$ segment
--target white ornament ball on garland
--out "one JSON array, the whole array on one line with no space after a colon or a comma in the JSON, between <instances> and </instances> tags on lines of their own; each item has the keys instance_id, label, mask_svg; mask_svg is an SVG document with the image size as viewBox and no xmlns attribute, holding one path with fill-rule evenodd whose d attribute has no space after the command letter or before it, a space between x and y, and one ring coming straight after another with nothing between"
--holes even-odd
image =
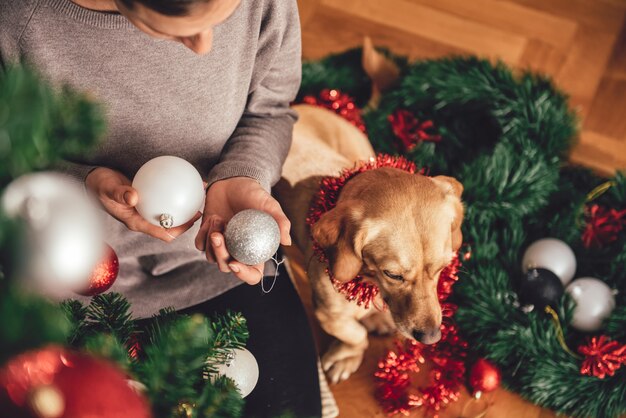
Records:
<instances>
[{"instance_id":1,"label":"white ornament ball on garland","mask_svg":"<svg viewBox=\"0 0 626 418\"><path fill-rule=\"evenodd\" d=\"M571 324L575 329L586 332L601 330L604 320L610 316L615 307L615 298L612 289L605 283L599 279L588 277L575 279L566 289L566 291L576 303Z\"/></svg>"},{"instance_id":2,"label":"white ornament ball on garland","mask_svg":"<svg viewBox=\"0 0 626 418\"><path fill-rule=\"evenodd\" d=\"M10 183L2 196L2 208L9 218L21 221L25 227L25 237L18 274L26 279L44 287L46 292L73 290L86 286L93 269L102 256L104 249L102 225L98 209L89 199L82 188L71 178L57 173L43 172L22 176Z\"/></svg>"},{"instance_id":3,"label":"white ornament ball on garland","mask_svg":"<svg viewBox=\"0 0 626 418\"><path fill-rule=\"evenodd\" d=\"M522 262L522 269L525 274L529 270L539 268L546 269L554 273L561 281L565 287L573 278L575 274L577 264L574 252L565 242L554 238L545 238L534 242L525 251Z\"/></svg>"},{"instance_id":4,"label":"white ornament ball on garland","mask_svg":"<svg viewBox=\"0 0 626 418\"><path fill-rule=\"evenodd\" d=\"M280 245L280 231L277 223L272 216L265 212L259 210L249 209L237 213L227 224L224 235L226 247L229 253L233 258L242 263L248 265L256 265L268 261L276 252Z\"/></svg>"},{"instance_id":5,"label":"white ornament ball on garland","mask_svg":"<svg viewBox=\"0 0 626 418\"><path fill-rule=\"evenodd\" d=\"M138 171L133 179L132 186L138 191L139 201L136 208L140 215L149 222L154 225L170 228L180 226L191 220L202 207L205 196L203 180L194 166L182 158L171 156L159 156L145 163Z\"/></svg>"},{"instance_id":6,"label":"white ornament ball on garland","mask_svg":"<svg viewBox=\"0 0 626 418\"><path fill-rule=\"evenodd\" d=\"M258 364L251 352L245 349L237 349L233 350L231 358L224 364L218 366L218 375L228 377L234 381L243 399L252 392L258 382L259 374Z\"/></svg>"}]
</instances>

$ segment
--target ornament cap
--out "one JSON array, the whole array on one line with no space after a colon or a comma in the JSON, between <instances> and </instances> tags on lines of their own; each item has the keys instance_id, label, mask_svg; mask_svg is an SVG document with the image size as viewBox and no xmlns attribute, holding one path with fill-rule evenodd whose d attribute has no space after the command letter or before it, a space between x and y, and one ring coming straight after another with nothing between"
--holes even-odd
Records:
<instances>
[{"instance_id":1,"label":"ornament cap","mask_svg":"<svg viewBox=\"0 0 626 418\"><path fill-rule=\"evenodd\" d=\"M164 213L160 215L159 220L161 227L168 229L172 228L174 221L173 216L172 216L168 214Z\"/></svg>"}]
</instances>

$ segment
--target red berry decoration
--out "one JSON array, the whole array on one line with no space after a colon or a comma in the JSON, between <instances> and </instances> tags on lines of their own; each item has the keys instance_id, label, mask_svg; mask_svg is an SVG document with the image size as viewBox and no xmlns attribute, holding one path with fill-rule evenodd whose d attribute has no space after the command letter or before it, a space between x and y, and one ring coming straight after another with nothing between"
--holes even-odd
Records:
<instances>
[{"instance_id":1,"label":"red berry decoration","mask_svg":"<svg viewBox=\"0 0 626 418\"><path fill-rule=\"evenodd\" d=\"M119 271L119 261L115 252L111 247L107 245L105 256L101 260L95 267L90 277L87 289L76 292L85 296L94 296L105 292L111 287L117 278Z\"/></svg>"},{"instance_id":2,"label":"red berry decoration","mask_svg":"<svg viewBox=\"0 0 626 418\"><path fill-rule=\"evenodd\" d=\"M130 387L124 373L114 366L102 360L67 350L57 346L48 347L19 355L8 362L0 371L0 411L7 416L18 418L73 418L78 417L101 418L151 418L151 412L146 399Z\"/></svg>"},{"instance_id":3,"label":"red berry decoration","mask_svg":"<svg viewBox=\"0 0 626 418\"><path fill-rule=\"evenodd\" d=\"M474 396L478 398L484 393L492 391L498 388L501 382L501 374L498 368L486 359L479 359L472 368L470 374L470 384L474 392Z\"/></svg>"}]
</instances>

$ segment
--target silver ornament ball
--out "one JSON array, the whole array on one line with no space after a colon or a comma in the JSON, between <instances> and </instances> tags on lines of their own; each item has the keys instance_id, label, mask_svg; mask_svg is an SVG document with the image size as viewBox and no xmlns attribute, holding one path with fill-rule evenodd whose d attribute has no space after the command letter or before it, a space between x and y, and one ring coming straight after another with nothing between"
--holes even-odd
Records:
<instances>
[{"instance_id":1,"label":"silver ornament ball","mask_svg":"<svg viewBox=\"0 0 626 418\"><path fill-rule=\"evenodd\" d=\"M249 209L237 213L228 223L224 232L226 246L231 256L238 261L247 265L255 265L266 262L275 254L279 247L280 243L280 231L277 223L272 216L260 210Z\"/></svg>"},{"instance_id":2,"label":"silver ornament ball","mask_svg":"<svg viewBox=\"0 0 626 418\"><path fill-rule=\"evenodd\" d=\"M586 332L596 331L601 330L604 320L610 316L615 307L615 298L612 289L605 283L599 279L588 277L575 279L565 290L570 295L577 305L574 310L571 324L575 329Z\"/></svg>"},{"instance_id":3,"label":"silver ornament ball","mask_svg":"<svg viewBox=\"0 0 626 418\"><path fill-rule=\"evenodd\" d=\"M545 238L534 242L527 248L524 254L522 264L522 269L524 273L531 269L542 268L550 271L557 275L565 287L573 278L575 274L577 265L575 255L572 249L564 242L558 239L552 238Z\"/></svg>"},{"instance_id":4,"label":"silver ornament ball","mask_svg":"<svg viewBox=\"0 0 626 418\"><path fill-rule=\"evenodd\" d=\"M21 251L21 264L18 268L19 274L33 284L43 287L45 292L55 293L85 287L94 268L104 253L103 230L99 211L80 186L72 178L56 173L41 172L22 176L10 183L2 197L2 208L9 218L21 221L25 227L25 244Z\"/></svg>"},{"instance_id":5,"label":"silver ornament ball","mask_svg":"<svg viewBox=\"0 0 626 418\"><path fill-rule=\"evenodd\" d=\"M224 364L218 366L218 375L228 377L234 381L243 399L252 392L258 382L259 374L258 364L251 352L245 349L237 349L233 350L231 358Z\"/></svg>"}]
</instances>

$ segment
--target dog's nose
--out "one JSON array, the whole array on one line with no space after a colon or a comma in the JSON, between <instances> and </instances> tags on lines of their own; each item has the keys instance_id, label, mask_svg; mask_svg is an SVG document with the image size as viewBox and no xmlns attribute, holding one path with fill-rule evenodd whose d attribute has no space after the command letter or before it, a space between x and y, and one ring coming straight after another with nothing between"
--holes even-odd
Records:
<instances>
[{"instance_id":1,"label":"dog's nose","mask_svg":"<svg viewBox=\"0 0 626 418\"><path fill-rule=\"evenodd\" d=\"M438 342L441 338L441 332L439 327L434 328L427 330L421 330L415 329L412 333L414 339L424 344L430 345Z\"/></svg>"}]
</instances>

